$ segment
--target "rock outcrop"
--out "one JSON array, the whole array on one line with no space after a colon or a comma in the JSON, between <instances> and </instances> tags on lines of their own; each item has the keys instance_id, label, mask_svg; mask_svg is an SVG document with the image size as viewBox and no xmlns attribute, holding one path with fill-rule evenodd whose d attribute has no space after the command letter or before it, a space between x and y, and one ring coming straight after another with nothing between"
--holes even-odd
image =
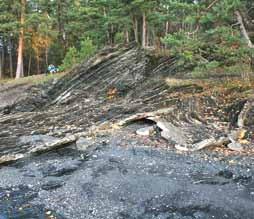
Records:
<instances>
[{"instance_id":1,"label":"rock outcrop","mask_svg":"<svg viewBox=\"0 0 254 219\"><path fill-rule=\"evenodd\" d=\"M247 128L252 126L253 118L248 119L253 113L253 101L242 92L237 92L226 90L222 81L216 81L212 84L208 81L202 81L186 79L180 79L175 76L175 66L171 58L161 58L135 47L113 48L104 50L88 61L75 68L68 74L56 82L32 89L28 88L23 90L27 98L22 98L22 102L16 99L3 105L0 117L0 163L14 160L29 156L35 153L49 150L76 142L80 137L93 136L101 132L108 131L141 120L149 120L156 124L164 138L177 148L184 148L188 151L194 151L196 146L201 149L207 146L218 146L218 141L225 145L230 144L230 149L234 142L239 147L239 141L233 142L228 138L233 128L230 124L230 115L235 115L238 119L235 124L248 131L248 144L250 149L253 144L252 130ZM25 144L19 144L28 139L33 140L40 137L40 142L35 144L30 141ZM244 102L240 108L229 106L240 101ZM221 141L222 137L226 137L227 140Z\"/></svg>"}]
</instances>

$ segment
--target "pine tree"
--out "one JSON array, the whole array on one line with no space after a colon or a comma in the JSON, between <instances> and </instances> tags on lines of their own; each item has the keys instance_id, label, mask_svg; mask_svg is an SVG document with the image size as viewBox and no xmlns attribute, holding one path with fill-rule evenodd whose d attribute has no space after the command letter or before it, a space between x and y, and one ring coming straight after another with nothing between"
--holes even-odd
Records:
<instances>
[{"instance_id":1,"label":"pine tree","mask_svg":"<svg viewBox=\"0 0 254 219\"><path fill-rule=\"evenodd\" d=\"M20 31L19 35L18 52L17 64L16 73L16 79L18 79L22 77L24 77L24 69L23 60L24 42L24 32L25 18L26 0L21 0L20 5L21 8L20 13Z\"/></svg>"},{"instance_id":2,"label":"pine tree","mask_svg":"<svg viewBox=\"0 0 254 219\"><path fill-rule=\"evenodd\" d=\"M134 41L142 47L153 47L157 49L163 49L167 52L179 57L179 64L182 60L186 65L193 68L217 63L231 65L242 59L249 60L252 56L253 51L248 49L252 48L254 41L254 19L253 0L210 0L206 1L182 0L55 0L0 0L0 77L13 75L13 65L17 64L16 77L18 78L28 74L43 73L49 63L57 65L61 64L69 48L75 48L82 58L83 51L89 51L81 44L87 39L91 40L93 48L99 49L105 46L113 46L120 43L128 43ZM238 53L235 48L238 48Z\"/></svg>"},{"instance_id":3,"label":"pine tree","mask_svg":"<svg viewBox=\"0 0 254 219\"><path fill-rule=\"evenodd\" d=\"M1 44L0 48L1 52L0 61L0 73L1 71L0 77L3 77L5 72L3 72L7 69L5 68L7 60L8 59L9 59L9 68L10 76L13 76L12 66L13 64L12 60L13 46L13 41L16 37L18 34L18 23L17 18L15 15L18 11L19 5L16 1L0 0L0 32ZM8 58L5 56L8 54Z\"/></svg>"}]
</instances>

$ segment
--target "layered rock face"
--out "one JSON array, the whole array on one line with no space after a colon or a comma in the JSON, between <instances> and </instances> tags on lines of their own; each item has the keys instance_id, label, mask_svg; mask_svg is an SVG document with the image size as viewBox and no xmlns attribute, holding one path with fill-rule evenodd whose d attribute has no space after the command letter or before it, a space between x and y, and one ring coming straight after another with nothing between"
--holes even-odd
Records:
<instances>
[{"instance_id":1,"label":"layered rock face","mask_svg":"<svg viewBox=\"0 0 254 219\"><path fill-rule=\"evenodd\" d=\"M0 218L49 218L106 219L119 218L130 219L143 218L204 219L241 218L252 219L254 204L253 198L254 184L253 156L245 156L253 153L253 84L230 78L200 80L188 79L177 73L177 67L173 59L158 56L151 52L144 51L134 47L105 49L90 60L76 67L63 78L37 86L28 85L8 86L4 85L0 89Z\"/></svg>"},{"instance_id":2,"label":"layered rock face","mask_svg":"<svg viewBox=\"0 0 254 219\"><path fill-rule=\"evenodd\" d=\"M0 95L1 100L0 131L0 163L23 158L32 154L46 151L76 142L80 138L111 131L116 128L136 122L140 120L153 123L164 138L173 146L180 150L192 151L202 149L208 146L230 145L238 151L250 149L253 143L252 132L247 128L252 126L253 102L250 95L246 97L246 90L237 92L233 88L225 89L223 80L216 79L203 81L177 78L174 74L176 67L172 58L157 58L154 54L134 47L126 48L112 48L103 50L93 58L77 67L64 77L59 80L37 87L22 88L22 99L13 94L7 102L8 93L5 88L5 94ZM243 132L245 136L237 137L232 137L231 130ZM247 136L248 138L245 145L240 145L239 141ZM251 87L247 90L250 94L253 91ZM10 92L15 93L11 87Z\"/></svg>"}]
</instances>

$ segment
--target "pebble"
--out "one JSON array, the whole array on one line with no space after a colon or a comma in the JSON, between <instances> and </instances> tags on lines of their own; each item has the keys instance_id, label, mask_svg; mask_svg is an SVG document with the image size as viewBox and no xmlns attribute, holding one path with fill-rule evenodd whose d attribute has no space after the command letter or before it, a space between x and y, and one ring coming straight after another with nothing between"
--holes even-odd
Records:
<instances>
[{"instance_id":1,"label":"pebble","mask_svg":"<svg viewBox=\"0 0 254 219\"><path fill-rule=\"evenodd\" d=\"M243 151L243 148L241 144L236 142L231 142L233 143L228 144L228 148L234 151L238 151L239 152Z\"/></svg>"}]
</instances>

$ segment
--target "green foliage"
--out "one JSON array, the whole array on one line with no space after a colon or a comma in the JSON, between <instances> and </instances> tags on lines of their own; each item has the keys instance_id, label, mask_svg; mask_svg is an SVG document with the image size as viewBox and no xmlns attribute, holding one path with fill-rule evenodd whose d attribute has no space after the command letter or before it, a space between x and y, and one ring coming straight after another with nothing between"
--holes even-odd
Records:
<instances>
[{"instance_id":1,"label":"green foliage","mask_svg":"<svg viewBox=\"0 0 254 219\"><path fill-rule=\"evenodd\" d=\"M94 54L96 50L96 46L94 46L92 40L88 38L84 39L86 40L81 41L80 46L80 50L78 56L78 61L80 62L89 58Z\"/></svg>"},{"instance_id":2,"label":"green foliage","mask_svg":"<svg viewBox=\"0 0 254 219\"><path fill-rule=\"evenodd\" d=\"M15 16L16 13L18 13L20 6L18 2L19 1L9 0L0 0L0 32L1 36L5 36L5 37L11 34L13 35L17 35L18 33L19 23L16 17Z\"/></svg>"},{"instance_id":3,"label":"green foliage","mask_svg":"<svg viewBox=\"0 0 254 219\"><path fill-rule=\"evenodd\" d=\"M108 45L120 44L128 41L142 44L143 38L143 27L146 26L146 44L159 50L166 47L168 53L176 58L179 70L194 70L198 72L206 72L234 66L239 62L248 66L253 55L253 51L246 47L246 42L239 33L240 28L236 23L236 10L240 12L252 40L254 40L252 20L254 20L254 0L221 0L217 1L209 0L119 0L30 0L26 0L25 21L24 28L25 32L24 57L25 70L28 70L28 60L31 60L31 73L39 66L43 68L50 63L57 65L62 64L62 69L69 69L73 65L89 58L96 50ZM21 4L21 0L0 0L0 39L5 51L2 68L8 68L9 64L7 49L13 54L12 60L16 62L16 50L19 44ZM146 25L143 25L143 18L146 18ZM11 69L0 69L5 72Z\"/></svg>"},{"instance_id":4,"label":"green foliage","mask_svg":"<svg viewBox=\"0 0 254 219\"><path fill-rule=\"evenodd\" d=\"M188 33L182 31L172 34L167 35L162 41L169 48L172 55L178 58L178 65L184 69L194 70L194 72L209 72L223 66L225 67L230 66L234 66L239 63L243 63L248 64L252 55L253 51L247 47L245 43L242 39L239 31L227 26L218 26L218 27L210 29L204 32L200 32L193 36L189 36Z\"/></svg>"},{"instance_id":5,"label":"green foliage","mask_svg":"<svg viewBox=\"0 0 254 219\"><path fill-rule=\"evenodd\" d=\"M76 64L80 63L85 60L86 60L92 56L96 51L96 47L93 44L92 40L88 38L84 39L86 40L81 41L80 45L80 49L79 51L74 47L69 48L68 52L67 52L62 65L60 66L60 70L62 71L67 70L71 68Z\"/></svg>"},{"instance_id":6,"label":"green foliage","mask_svg":"<svg viewBox=\"0 0 254 219\"><path fill-rule=\"evenodd\" d=\"M79 56L77 49L74 47L70 47L63 61L63 63L60 67L60 71L63 71L71 68L78 62Z\"/></svg>"},{"instance_id":7,"label":"green foliage","mask_svg":"<svg viewBox=\"0 0 254 219\"><path fill-rule=\"evenodd\" d=\"M119 44L124 43L124 33L122 32L118 33L117 33L115 37L115 43Z\"/></svg>"},{"instance_id":8,"label":"green foliage","mask_svg":"<svg viewBox=\"0 0 254 219\"><path fill-rule=\"evenodd\" d=\"M200 53L201 53L200 49L202 48L202 44L203 42L198 39L199 38L189 36L185 33L181 31L179 32L167 35L166 37L162 39L162 42L167 45L170 49L171 55L177 57L179 67L180 66L184 66L184 68L191 68L199 64L203 63L204 59L201 57Z\"/></svg>"},{"instance_id":9,"label":"green foliage","mask_svg":"<svg viewBox=\"0 0 254 219\"><path fill-rule=\"evenodd\" d=\"M215 66L209 64L206 66L200 67L202 66L197 67L192 71L191 72L189 76L193 78L206 78L224 76L231 76L229 77L236 76L242 76L243 73L248 73L252 72L250 65L246 64L239 63L235 65L229 66L219 66L216 64L213 65Z\"/></svg>"},{"instance_id":10,"label":"green foliage","mask_svg":"<svg viewBox=\"0 0 254 219\"><path fill-rule=\"evenodd\" d=\"M49 48L48 53L48 58L50 61L50 63L53 63L57 65L60 63L62 63L65 57L64 52L65 54L64 49L60 43L56 40L57 41L53 42Z\"/></svg>"}]
</instances>

